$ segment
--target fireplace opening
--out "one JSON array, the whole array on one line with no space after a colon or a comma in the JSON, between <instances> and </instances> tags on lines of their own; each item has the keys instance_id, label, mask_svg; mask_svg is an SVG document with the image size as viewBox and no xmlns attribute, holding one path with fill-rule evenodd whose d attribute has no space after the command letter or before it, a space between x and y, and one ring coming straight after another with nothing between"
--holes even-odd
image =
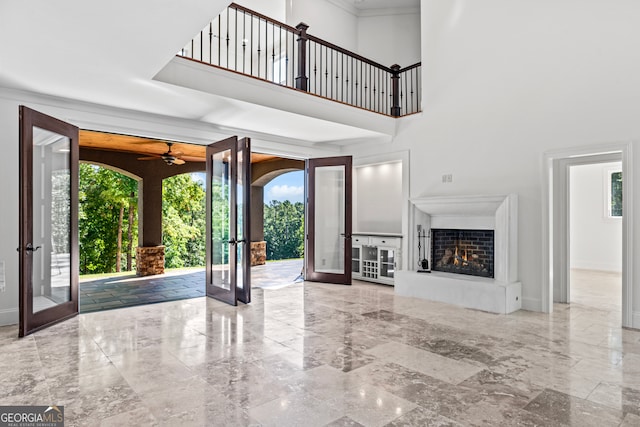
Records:
<instances>
[{"instance_id":1,"label":"fireplace opening","mask_svg":"<svg viewBox=\"0 0 640 427\"><path fill-rule=\"evenodd\" d=\"M442 229L431 229L431 250L432 270L453 273L493 278L494 274L494 230Z\"/></svg>"}]
</instances>

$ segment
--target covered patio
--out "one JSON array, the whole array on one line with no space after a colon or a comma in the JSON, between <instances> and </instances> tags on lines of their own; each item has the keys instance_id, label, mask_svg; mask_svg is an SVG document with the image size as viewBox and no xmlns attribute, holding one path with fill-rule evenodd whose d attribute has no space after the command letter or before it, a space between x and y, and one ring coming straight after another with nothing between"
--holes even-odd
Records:
<instances>
[{"instance_id":1,"label":"covered patio","mask_svg":"<svg viewBox=\"0 0 640 427\"><path fill-rule=\"evenodd\" d=\"M203 267L199 269L184 269L168 270L164 274L142 277L136 276L134 271L131 275L94 279L81 279L80 288L80 312L84 313L126 307L170 301L201 297L205 295L205 271ZM294 260L276 261L252 267L251 272L253 288L278 289L294 284L299 277L302 269L303 259Z\"/></svg>"}]
</instances>

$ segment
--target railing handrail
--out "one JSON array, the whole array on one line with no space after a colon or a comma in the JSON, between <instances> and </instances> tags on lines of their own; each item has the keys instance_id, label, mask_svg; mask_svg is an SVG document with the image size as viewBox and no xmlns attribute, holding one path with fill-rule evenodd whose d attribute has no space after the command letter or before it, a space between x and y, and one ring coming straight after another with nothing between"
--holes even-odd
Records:
<instances>
[{"instance_id":1,"label":"railing handrail","mask_svg":"<svg viewBox=\"0 0 640 427\"><path fill-rule=\"evenodd\" d=\"M363 62L367 64L381 69L386 72L393 73L393 70L389 67L364 57L358 54L341 47L312 35L308 34L307 35L308 40L313 41L319 44L346 55Z\"/></svg>"},{"instance_id":2,"label":"railing handrail","mask_svg":"<svg viewBox=\"0 0 640 427\"><path fill-rule=\"evenodd\" d=\"M421 111L421 61L404 68L397 64L387 66L330 42L307 33L308 25L301 23L294 27L235 3L231 3L224 11L211 21L179 54L183 57L233 71L367 110L397 117Z\"/></svg>"},{"instance_id":3,"label":"railing handrail","mask_svg":"<svg viewBox=\"0 0 640 427\"><path fill-rule=\"evenodd\" d=\"M356 53L347 49L343 48L325 40L307 33L307 39L322 45L331 49L378 68L390 73L394 72L391 68ZM233 8L252 15L271 23L296 34L300 36L300 31L296 28L243 6L236 3L231 3L228 7ZM416 63L400 69L398 72L401 73L420 66L421 62Z\"/></svg>"},{"instance_id":4,"label":"railing handrail","mask_svg":"<svg viewBox=\"0 0 640 427\"><path fill-rule=\"evenodd\" d=\"M421 66L421 61L420 61L416 63L400 69L397 73L401 73L412 70L412 69L417 68Z\"/></svg>"}]
</instances>

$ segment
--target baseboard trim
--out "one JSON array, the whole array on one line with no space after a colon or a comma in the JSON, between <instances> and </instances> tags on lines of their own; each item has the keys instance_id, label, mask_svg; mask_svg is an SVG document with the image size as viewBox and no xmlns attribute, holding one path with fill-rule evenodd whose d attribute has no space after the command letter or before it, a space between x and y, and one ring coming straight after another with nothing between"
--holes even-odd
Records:
<instances>
[{"instance_id":1,"label":"baseboard trim","mask_svg":"<svg viewBox=\"0 0 640 427\"><path fill-rule=\"evenodd\" d=\"M522 307L520 307L524 310L537 312L541 312L541 301L540 299L528 298L524 298L523 296L522 301Z\"/></svg>"},{"instance_id":2,"label":"baseboard trim","mask_svg":"<svg viewBox=\"0 0 640 427\"><path fill-rule=\"evenodd\" d=\"M631 328L636 329L640 329L640 311L633 311L632 318L632 324Z\"/></svg>"},{"instance_id":3,"label":"baseboard trim","mask_svg":"<svg viewBox=\"0 0 640 427\"><path fill-rule=\"evenodd\" d=\"M580 261L576 261L571 263L571 269L591 270L614 273L622 273L622 266L620 265L604 263L584 262Z\"/></svg>"},{"instance_id":4,"label":"baseboard trim","mask_svg":"<svg viewBox=\"0 0 640 427\"><path fill-rule=\"evenodd\" d=\"M19 315L17 307L10 309L0 309L0 326L14 325L18 324Z\"/></svg>"}]
</instances>

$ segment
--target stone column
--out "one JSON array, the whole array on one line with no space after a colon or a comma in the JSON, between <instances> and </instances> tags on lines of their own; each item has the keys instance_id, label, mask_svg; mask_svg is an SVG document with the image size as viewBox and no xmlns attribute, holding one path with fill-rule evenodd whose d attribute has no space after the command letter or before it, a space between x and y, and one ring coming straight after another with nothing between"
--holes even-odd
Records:
<instances>
[{"instance_id":1,"label":"stone column","mask_svg":"<svg viewBox=\"0 0 640 427\"><path fill-rule=\"evenodd\" d=\"M144 276L155 275L164 273L165 246L156 246L152 247L136 247L136 276Z\"/></svg>"}]
</instances>

